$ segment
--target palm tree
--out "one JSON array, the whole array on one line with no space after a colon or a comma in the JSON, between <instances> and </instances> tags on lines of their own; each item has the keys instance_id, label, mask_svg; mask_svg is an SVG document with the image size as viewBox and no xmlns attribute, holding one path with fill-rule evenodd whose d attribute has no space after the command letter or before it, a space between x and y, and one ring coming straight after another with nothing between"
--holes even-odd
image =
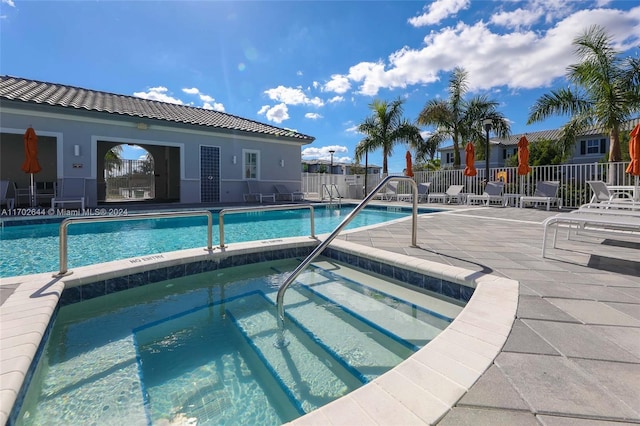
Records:
<instances>
[{"instance_id":1,"label":"palm tree","mask_svg":"<svg viewBox=\"0 0 640 426\"><path fill-rule=\"evenodd\" d=\"M448 88L449 96L447 100L437 99L427 101L417 120L418 124L430 126L435 126L436 130L425 141L425 147L437 147L444 141L449 138L453 139L454 157L454 168L460 168L460 147L464 140L476 141L477 148L483 148L486 140L482 135L482 121L486 118L491 118L493 122L493 128L500 137L507 137L510 131L509 125L504 116L497 111L498 103L489 99L485 96L476 96L468 100L464 99L468 89L467 79L469 75L464 68L456 67L451 75ZM485 152L479 149L478 152Z\"/></svg>"},{"instance_id":2,"label":"palm tree","mask_svg":"<svg viewBox=\"0 0 640 426\"><path fill-rule=\"evenodd\" d=\"M358 126L358 131L365 136L356 147L355 156L355 161L360 161L363 155L381 147L383 155L383 174L388 176L388 157L392 155L393 151L393 146L398 143L408 143L413 147L417 147L422 143L422 139L419 128L402 117L403 110L402 105L404 101L399 98L389 103L388 101L375 100L368 106L372 111L372 115L365 119L365 121Z\"/></svg>"},{"instance_id":3,"label":"palm tree","mask_svg":"<svg viewBox=\"0 0 640 426\"><path fill-rule=\"evenodd\" d=\"M620 126L640 111L640 58L621 58L612 45L612 40L601 26L592 26L574 40L575 50L581 61L567 67L567 79L573 87L555 90L539 98L531 109L527 124L541 121L552 115L570 115L570 119L561 129L560 143L565 151L573 147L578 134L593 126L602 127L610 136L609 162L621 162Z\"/></svg>"}]
</instances>

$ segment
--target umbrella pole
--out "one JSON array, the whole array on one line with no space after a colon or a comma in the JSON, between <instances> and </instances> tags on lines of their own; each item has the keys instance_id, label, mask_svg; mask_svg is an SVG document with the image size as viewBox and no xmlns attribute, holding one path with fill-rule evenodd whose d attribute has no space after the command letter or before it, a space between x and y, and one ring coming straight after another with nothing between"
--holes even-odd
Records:
<instances>
[{"instance_id":1,"label":"umbrella pole","mask_svg":"<svg viewBox=\"0 0 640 426\"><path fill-rule=\"evenodd\" d=\"M34 179L34 175L32 172L30 175L30 207L35 207L35 194Z\"/></svg>"}]
</instances>

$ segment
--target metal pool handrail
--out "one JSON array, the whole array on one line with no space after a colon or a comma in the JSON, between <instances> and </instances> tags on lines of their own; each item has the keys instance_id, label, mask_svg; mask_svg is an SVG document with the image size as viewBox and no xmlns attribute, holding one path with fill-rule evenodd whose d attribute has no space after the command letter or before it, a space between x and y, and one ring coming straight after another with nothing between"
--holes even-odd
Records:
<instances>
[{"instance_id":1,"label":"metal pool handrail","mask_svg":"<svg viewBox=\"0 0 640 426\"><path fill-rule=\"evenodd\" d=\"M108 222L115 221L136 220L145 219L168 218L188 216L207 216L207 250L213 250L212 241L212 237L213 217L211 211L201 210L196 211L168 212L146 213L132 214L124 216L98 216L72 217L66 218L60 223L59 230L59 252L60 270L58 274L54 274L53 277L60 277L71 274L68 270L68 256L67 243L68 227L73 223Z\"/></svg>"},{"instance_id":2,"label":"metal pool handrail","mask_svg":"<svg viewBox=\"0 0 640 426\"><path fill-rule=\"evenodd\" d=\"M294 205L279 205L269 206L247 207L222 209L219 213L219 229L220 237L219 235L220 248L224 248L224 214L234 214L252 212L278 210L309 209L310 211L310 237L315 239L315 230L314 207L309 204L296 204Z\"/></svg>"},{"instance_id":3,"label":"metal pool handrail","mask_svg":"<svg viewBox=\"0 0 640 426\"><path fill-rule=\"evenodd\" d=\"M284 296L287 289L290 285L305 268L331 243L344 227L348 225L351 221L390 180L406 180L411 183L413 196L412 225L412 246L417 247L417 211L418 189L416 182L411 177L405 176L387 176L372 190L336 228L324 241L315 248L287 278L280 287L277 293L277 314L280 331L283 331L284 325ZM281 332L275 346L282 347L286 345Z\"/></svg>"}]
</instances>

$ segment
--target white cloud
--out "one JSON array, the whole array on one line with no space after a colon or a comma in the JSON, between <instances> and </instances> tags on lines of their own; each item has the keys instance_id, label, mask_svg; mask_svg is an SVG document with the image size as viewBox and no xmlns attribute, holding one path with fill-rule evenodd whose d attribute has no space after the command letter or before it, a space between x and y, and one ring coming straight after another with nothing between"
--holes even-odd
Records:
<instances>
[{"instance_id":1,"label":"white cloud","mask_svg":"<svg viewBox=\"0 0 640 426\"><path fill-rule=\"evenodd\" d=\"M346 156L339 157L338 154L345 154L349 151L346 146L336 145L329 145L331 146L319 147L307 147L302 150L302 155L303 159L318 159L330 161L331 157L331 153L329 151L333 150L334 152L333 156L334 162L350 162L352 157Z\"/></svg>"},{"instance_id":2,"label":"white cloud","mask_svg":"<svg viewBox=\"0 0 640 426\"><path fill-rule=\"evenodd\" d=\"M351 89L351 84L348 77L343 75L337 74L333 74L329 82L324 85L323 90L328 91L334 92L338 94L343 94L347 92L347 91Z\"/></svg>"},{"instance_id":3,"label":"white cloud","mask_svg":"<svg viewBox=\"0 0 640 426\"><path fill-rule=\"evenodd\" d=\"M344 101L344 97L342 96L335 96L331 98L326 102L329 103L335 103Z\"/></svg>"},{"instance_id":4,"label":"white cloud","mask_svg":"<svg viewBox=\"0 0 640 426\"><path fill-rule=\"evenodd\" d=\"M350 81L359 83L358 93L374 97L382 89L404 88L411 85L432 83L439 80L441 72L448 72L461 64L469 73L469 87L472 92L503 86L516 90L550 86L555 79L564 77L568 65L575 62L573 40L591 25L598 24L606 28L619 45L620 51L635 47L640 40L640 7L627 11L608 9L580 10L562 19L546 31L518 30L506 33L497 33L490 30L487 23L481 21L471 25L460 22L456 26L430 32L424 39L424 47L417 49L404 47L389 55L388 62L361 62L350 67L346 76ZM537 0L532 3L537 7L543 4L550 6L544 19L565 14L564 2L549 0L543 3ZM503 16L503 25L522 26L527 22L512 15L510 20Z\"/></svg>"},{"instance_id":5,"label":"white cloud","mask_svg":"<svg viewBox=\"0 0 640 426\"><path fill-rule=\"evenodd\" d=\"M444 19L452 15L454 15L461 10L468 8L470 4L470 0L437 0L432 2L427 6L424 7L425 13L419 16L408 19L409 24L415 27L419 27L437 24Z\"/></svg>"},{"instance_id":6,"label":"white cloud","mask_svg":"<svg viewBox=\"0 0 640 426\"><path fill-rule=\"evenodd\" d=\"M6 4L9 6L14 7L15 7L15 4L13 0L1 0L1 3Z\"/></svg>"},{"instance_id":7,"label":"white cloud","mask_svg":"<svg viewBox=\"0 0 640 426\"><path fill-rule=\"evenodd\" d=\"M306 113L305 116L305 118L314 119L312 120L323 118L323 116L317 113Z\"/></svg>"},{"instance_id":8,"label":"white cloud","mask_svg":"<svg viewBox=\"0 0 640 426\"><path fill-rule=\"evenodd\" d=\"M133 96L145 99L158 101L171 103L176 104L183 105L183 101L177 98L175 98L167 94L168 90L166 87L159 86L150 88L145 92L134 92Z\"/></svg>"},{"instance_id":9,"label":"white cloud","mask_svg":"<svg viewBox=\"0 0 640 426\"><path fill-rule=\"evenodd\" d=\"M263 106L258 112L259 115L265 115L268 120L277 123L281 123L289 118L287 105L285 103L281 103L272 107L268 105Z\"/></svg>"},{"instance_id":10,"label":"white cloud","mask_svg":"<svg viewBox=\"0 0 640 426\"><path fill-rule=\"evenodd\" d=\"M358 127L360 126L356 125L354 125L345 129L346 132L349 133L359 134Z\"/></svg>"},{"instance_id":11,"label":"white cloud","mask_svg":"<svg viewBox=\"0 0 640 426\"><path fill-rule=\"evenodd\" d=\"M312 105L317 107L321 107L325 104L319 97L310 98L299 88L285 87L281 85L275 88L269 89L264 92L270 99L288 105Z\"/></svg>"},{"instance_id":12,"label":"white cloud","mask_svg":"<svg viewBox=\"0 0 640 426\"><path fill-rule=\"evenodd\" d=\"M209 110L214 110L222 112L226 111L225 110L225 106L221 103L215 102L215 98L212 97L203 93L197 88L193 87L194 88L183 88L182 91L187 94L192 95L197 95L202 102L201 108Z\"/></svg>"},{"instance_id":13,"label":"white cloud","mask_svg":"<svg viewBox=\"0 0 640 426\"><path fill-rule=\"evenodd\" d=\"M220 112L225 112L225 109L223 104L219 103L213 103L205 102L202 106L203 109L219 111Z\"/></svg>"}]
</instances>

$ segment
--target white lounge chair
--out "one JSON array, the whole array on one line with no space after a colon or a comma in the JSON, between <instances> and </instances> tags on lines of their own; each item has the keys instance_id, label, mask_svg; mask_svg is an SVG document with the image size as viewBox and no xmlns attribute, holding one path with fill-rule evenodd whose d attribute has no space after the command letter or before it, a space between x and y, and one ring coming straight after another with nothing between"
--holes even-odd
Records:
<instances>
[{"instance_id":1,"label":"white lounge chair","mask_svg":"<svg viewBox=\"0 0 640 426\"><path fill-rule=\"evenodd\" d=\"M488 182L483 192L484 193L480 195L474 194L469 194L467 197L467 204L471 205L477 201L484 202L485 205L489 205L493 202L497 202L502 206L504 206L503 191L504 187L504 183L500 181L493 182Z\"/></svg>"},{"instance_id":2,"label":"white lounge chair","mask_svg":"<svg viewBox=\"0 0 640 426\"><path fill-rule=\"evenodd\" d=\"M85 178L63 178L56 186L56 192L53 198L51 198L51 207L54 208L58 205L63 205L70 203L75 204L79 204L81 209L85 209Z\"/></svg>"},{"instance_id":3,"label":"white lounge chair","mask_svg":"<svg viewBox=\"0 0 640 426\"><path fill-rule=\"evenodd\" d=\"M374 198L386 201L391 201L395 199L397 200L397 186L398 186L397 182L390 182L386 184L384 193L383 191L378 192Z\"/></svg>"},{"instance_id":4,"label":"white lounge chair","mask_svg":"<svg viewBox=\"0 0 640 426\"><path fill-rule=\"evenodd\" d=\"M462 199L461 193L465 185L450 185L445 193L429 193L427 196L427 202L431 202L433 200L438 200L444 203L450 203L455 200L455 202L460 203Z\"/></svg>"},{"instance_id":5,"label":"white lounge chair","mask_svg":"<svg viewBox=\"0 0 640 426\"><path fill-rule=\"evenodd\" d=\"M520 208L524 208L526 203L530 203L535 205L539 204L546 204L546 210L549 211L551 204L556 204L560 209L561 205L561 200L557 195L559 188L559 181L537 181L533 196L521 196L519 204Z\"/></svg>"},{"instance_id":6,"label":"white lounge chair","mask_svg":"<svg viewBox=\"0 0 640 426\"><path fill-rule=\"evenodd\" d=\"M15 199L13 198L9 198L8 195L9 183L11 183L7 180L1 180L0 183L0 205L6 202L7 208L11 211L14 207Z\"/></svg>"},{"instance_id":7,"label":"white lounge chair","mask_svg":"<svg viewBox=\"0 0 640 426\"><path fill-rule=\"evenodd\" d=\"M427 182L425 183L417 183L418 191L418 202L426 201L429 190L432 182ZM413 202L413 192L409 193L403 194L397 194L398 201L404 201Z\"/></svg>"},{"instance_id":8,"label":"white lounge chair","mask_svg":"<svg viewBox=\"0 0 640 426\"><path fill-rule=\"evenodd\" d=\"M553 238L553 248L556 248L558 226L561 224L569 225L569 238L571 234L571 227L576 226L576 231L588 228L593 231L607 232L608 235L636 235L640 236L640 216L633 215L603 214L584 212L572 213L560 213L554 216L547 218L543 223L543 228L542 257L545 257L546 251L548 232L551 226L555 225L555 230ZM621 229L629 232L620 233Z\"/></svg>"},{"instance_id":9,"label":"white lounge chair","mask_svg":"<svg viewBox=\"0 0 640 426\"><path fill-rule=\"evenodd\" d=\"M274 187L276 191L276 198L293 201L300 201L304 200L304 193L297 191L290 191L285 185L279 184L275 184Z\"/></svg>"},{"instance_id":10,"label":"white lounge chair","mask_svg":"<svg viewBox=\"0 0 640 426\"><path fill-rule=\"evenodd\" d=\"M601 181L587 181L586 183L591 187L593 194L590 203L599 202L623 202L632 201L632 198L621 197L619 193L612 193L607 186L605 182Z\"/></svg>"},{"instance_id":11,"label":"white lounge chair","mask_svg":"<svg viewBox=\"0 0 640 426\"><path fill-rule=\"evenodd\" d=\"M245 202L251 200L258 201L256 202L262 203L265 199L269 199L274 202L276 201L276 193L261 193L259 190L259 185L258 181L252 180L248 180L244 182L246 182L248 190L248 192L243 195Z\"/></svg>"}]
</instances>

